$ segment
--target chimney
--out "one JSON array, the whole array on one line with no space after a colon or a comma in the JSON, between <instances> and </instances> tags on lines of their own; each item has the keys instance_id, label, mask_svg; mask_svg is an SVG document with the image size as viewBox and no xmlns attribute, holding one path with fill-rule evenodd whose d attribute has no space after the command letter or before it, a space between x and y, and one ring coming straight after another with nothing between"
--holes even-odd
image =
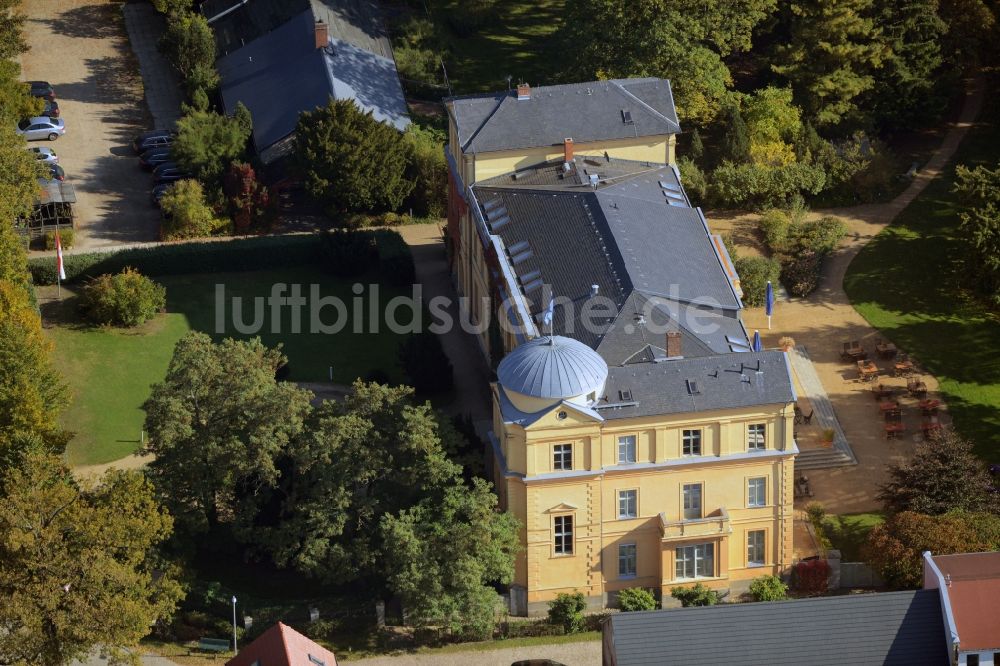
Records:
<instances>
[{"instance_id":1,"label":"chimney","mask_svg":"<svg viewBox=\"0 0 1000 666\"><path fill-rule=\"evenodd\" d=\"M528 100L531 98L531 89L529 84L525 83L519 83L517 87L517 98L519 101Z\"/></svg>"},{"instance_id":2,"label":"chimney","mask_svg":"<svg viewBox=\"0 0 1000 666\"><path fill-rule=\"evenodd\" d=\"M318 49L326 48L329 42L328 25L320 19L315 24L315 48Z\"/></svg>"},{"instance_id":3,"label":"chimney","mask_svg":"<svg viewBox=\"0 0 1000 666\"><path fill-rule=\"evenodd\" d=\"M666 354L668 358L682 357L682 341L680 331L676 330L671 330L666 333Z\"/></svg>"},{"instance_id":4,"label":"chimney","mask_svg":"<svg viewBox=\"0 0 1000 666\"><path fill-rule=\"evenodd\" d=\"M574 144L572 138L564 138L564 163L569 163L573 161L574 157Z\"/></svg>"},{"instance_id":5,"label":"chimney","mask_svg":"<svg viewBox=\"0 0 1000 666\"><path fill-rule=\"evenodd\" d=\"M591 287L590 296L592 297L596 297L599 293L599 285L595 284L592 284Z\"/></svg>"}]
</instances>

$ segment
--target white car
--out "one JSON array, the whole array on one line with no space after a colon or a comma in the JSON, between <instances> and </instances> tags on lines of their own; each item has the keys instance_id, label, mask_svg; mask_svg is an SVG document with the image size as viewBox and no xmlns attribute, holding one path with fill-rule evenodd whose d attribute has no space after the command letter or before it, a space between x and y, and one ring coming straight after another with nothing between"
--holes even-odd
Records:
<instances>
[{"instance_id":1,"label":"white car","mask_svg":"<svg viewBox=\"0 0 1000 666\"><path fill-rule=\"evenodd\" d=\"M53 149L45 147L31 147L27 149L34 154L37 160L46 164L58 164L59 159L56 153Z\"/></svg>"},{"instance_id":2,"label":"white car","mask_svg":"<svg viewBox=\"0 0 1000 666\"><path fill-rule=\"evenodd\" d=\"M65 133L64 121L61 119L55 119L42 116L22 120L17 126L16 132L30 141L35 140L42 140L46 139L52 141L57 139Z\"/></svg>"}]
</instances>

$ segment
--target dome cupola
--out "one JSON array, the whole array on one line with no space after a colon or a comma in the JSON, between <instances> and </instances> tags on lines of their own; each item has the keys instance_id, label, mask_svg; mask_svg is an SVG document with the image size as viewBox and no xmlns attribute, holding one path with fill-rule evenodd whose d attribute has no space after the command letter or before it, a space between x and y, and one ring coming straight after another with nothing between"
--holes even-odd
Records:
<instances>
[{"instance_id":1,"label":"dome cupola","mask_svg":"<svg viewBox=\"0 0 1000 666\"><path fill-rule=\"evenodd\" d=\"M500 363L497 370L499 383L510 400L518 409L527 413L534 413L564 400L587 406L602 395L608 375L608 365L597 352L577 340L561 336L548 336L534 339L515 348Z\"/></svg>"}]
</instances>

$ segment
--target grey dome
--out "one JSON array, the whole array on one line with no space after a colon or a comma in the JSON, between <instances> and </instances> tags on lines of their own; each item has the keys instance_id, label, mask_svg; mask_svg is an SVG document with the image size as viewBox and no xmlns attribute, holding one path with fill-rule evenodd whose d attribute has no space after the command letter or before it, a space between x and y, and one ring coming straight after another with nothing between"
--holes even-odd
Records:
<instances>
[{"instance_id":1,"label":"grey dome","mask_svg":"<svg viewBox=\"0 0 1000 666\"><path fill-rule=\"evenodd\" d=\"M505 389L529 396L540 398L564 399L583 395L601 388L608 378L608 365L598 353L577 340L560 336L535 338L517 347L500 362L497 370L499 382Z\"/></svg>"}]
</instances>

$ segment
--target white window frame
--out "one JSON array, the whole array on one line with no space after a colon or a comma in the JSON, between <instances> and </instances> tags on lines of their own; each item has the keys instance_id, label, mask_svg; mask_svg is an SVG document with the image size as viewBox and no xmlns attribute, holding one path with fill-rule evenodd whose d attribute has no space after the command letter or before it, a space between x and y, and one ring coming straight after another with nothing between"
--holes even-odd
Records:
<instances>
[{"instance_id":1,"label":"white window frame","mask_svg":"<svg viewBox=\"0 0 1000 666\"><path fill-rule=\"evenodd\" d=\"M767 431L765 423L756 423L747 425L747 447L748 451L762 451L766 449L766 433Z\"/></svg>"},{"instance_id":2,"label":"white window frame","mask_svg":"<svg viewBox=\"0 0 1000 666\"><path fill-rule=\"evenodd\" d=\"M558 556L568 556L573 555L575 551L574 534L574 518L572 514L557 515L553 519L553 553Z\"/></svg>"},{"instance_id":3,"label":"white window frame","mask_svg":"<svg viewBox=\"0 0 1000 666\"><path fill-rule=\"evenodd\" d=\"M747 480L747 508L758 508L767 506L767 477L752 477Z\"/></svg>"},{"instance_id":4,"label":"white window frame","mask_svg":"<svg viewBox=\"0 0 1000 666\"><path fill-rule=\"evenodd\" d=\"M703 434L701 429L684 429L682 432L682 455L687 456L698 456L702 455L702 438Z\"/></svg>"},{"instance_id":5,"label":"white window frame","mask_svg":"<svg viewBox=\"0 0 1000 666\"><path fill-rule=\"evenodd\" d=\"M637 462L637 439L636 435L620 435L617 439L617 454L618 464L633 464Z\"/></svg>"},{"instance_id":6,"label":"white window frame","mask_svg":"<svg viewBox=\"0 0 1000 666\"><path fill-rule=\"evenodd\" d=\"M762 566L766 565L767 541L766 530L762 529L758 530L747 530L747 566ZM759 536L759 544L754 542Z\"/></svg>"},{"instance_id":7,"label":"white window frame","mask_svg":"<svg viewBox=\"0 0 1000 666\"><path fill-rule=\"evenodd\" d=\"M571 471L573 468L573 449L572 444L557 444L553 446L553 470L558 471Z\"/></svg>"},{"instance_id":8,"label":"white window frame","mask_svg":"<svg viewBox=\"0 0 1000 666\"><path fill-rule=\"evenodd\" d=\"M704 515L703 509L704 505L704 488L702 483L682 484L682 514L683 520L694 520L701 519ZM697 507L693 506L693 502L689 501L696 496L698 500ZM689 511L693 512L696 508L698 515L689 515ZM695 494L694 489L698 489Z\"/></svg>"},{"instance_id":9,"label":"white window frame","mask_svg":"<svg viewBox=\"0 0 1000 666\"><path fill-rule=\"evenodd\" d=\"M626 489L624 490L619 490L617 494L618 500L618 520L629 519L633 519L638 517L638 489Z\"/></svg>"},{"instance_id":10,"label":"white window frame","mask_svg":"<svg viewBox=\"0 0 1000 666\"><path fill-rule=\"evenodd\" d=\"M618 551L618 572L619 578L635 578L637 575L637 545L634 543L626 543L624 544L619 544Z\"/></svg>"},{"instance_id":11,"label":"white window frame","mask_svg":"<svg viewBox=\"0 0 1000 666\"><path fill-rule=\"evenodd\" d=\"M715 543L710 542L677 547L675 551L675 580L692 580L700 578L710 578L715 576Z\"/></svg>"}]
</instances>

